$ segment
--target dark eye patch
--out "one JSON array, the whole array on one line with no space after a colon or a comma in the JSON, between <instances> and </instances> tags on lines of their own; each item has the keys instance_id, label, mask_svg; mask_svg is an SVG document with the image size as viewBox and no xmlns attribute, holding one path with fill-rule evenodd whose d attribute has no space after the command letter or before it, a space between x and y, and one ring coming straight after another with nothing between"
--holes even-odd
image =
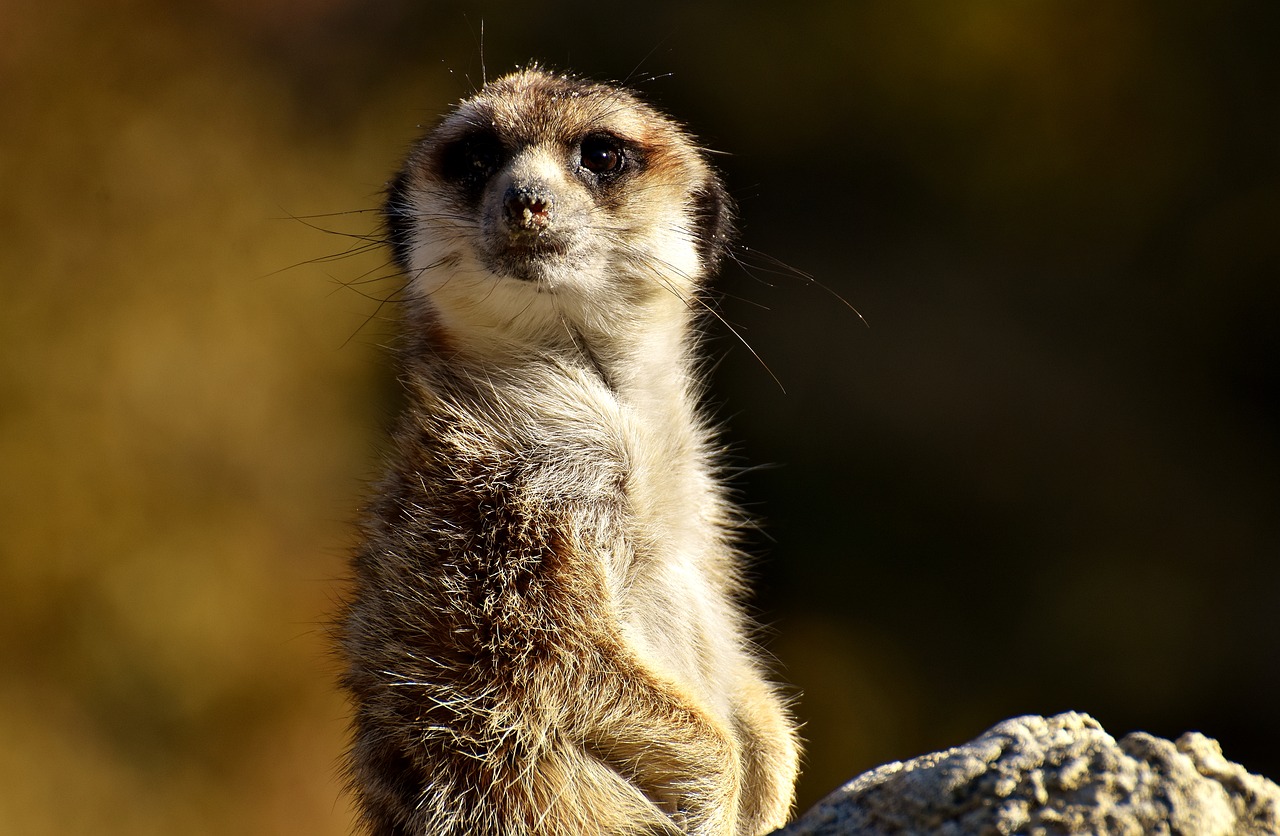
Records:
<instances>
[{"instance_id":1,"label":"dark eye patch","mask_svg":"<svg viewBox=\"0 0 1280 836\"><path fill-rule=\"evenodd\" d=\"M466 135L447 144L440 155L440 173L444 180L461 185L472 197L478 197L485 183L499 170L506 160L507 152L500 139L490 131L481 130Z\"/></svg>"}]
</instances>

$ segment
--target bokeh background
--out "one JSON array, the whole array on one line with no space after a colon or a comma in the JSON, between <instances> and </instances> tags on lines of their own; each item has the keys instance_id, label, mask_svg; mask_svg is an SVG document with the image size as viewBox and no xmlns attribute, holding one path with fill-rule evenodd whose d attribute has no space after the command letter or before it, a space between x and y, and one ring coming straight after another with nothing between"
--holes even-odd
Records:
<instances>
[{"instance_id":1,"label":"bokeh background","mask_svg":"<svg viewBox=\"0 0 1280 836\"><path fill-rule=\"evenodd\" d=\"M360 252L383 183L418 130L480 82L530 59L636 85L713 146L743 213L743 264L723 271L721 311L762 359L712 321L713 398L732 442L741 498L758 520L755 602L811 743L800 798L806 804L862 769L963 741L1008 715L1089 710L1112 732L1204 730L1251 770L1280 778L1280 50L1280 5L1254 2L752 2L608 4L198 0L183 3L47 1L0 6L0 830L21 834L346 833L352 817L336 775L346 721L323 631L341 587L350 521L397 403L383 299L395 290L381 254Z\"/></svg>"}]
</instances>

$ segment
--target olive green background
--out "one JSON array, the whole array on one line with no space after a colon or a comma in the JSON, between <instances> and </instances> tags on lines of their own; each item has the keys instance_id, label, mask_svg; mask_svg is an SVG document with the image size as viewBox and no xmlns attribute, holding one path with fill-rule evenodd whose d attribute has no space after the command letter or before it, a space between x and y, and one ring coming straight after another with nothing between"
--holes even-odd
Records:
<instances>
[{"instance_id":1,"label":"olive green background","mask_svg":"<svg viewBox=\"0 0 1280 836\"><path fill-rule=\"evenodd\" d=\"M482 81L529 60L634 84L712 146L742 211L742 249L717 282L724 324L708 321L713 403L725 426L741 500L763 525L752 537L757 608L810 740L802 803L867 767L965 741L1007 715L1089 710L1112 732L1204 730L1250 769L1280 778L1280 120L1280 7L1270 3L1099 2L554 3L426 4L332 0L91 3L51 0L0 9L0 820L6 833L346 833L351 814L336 774L346 720L323 630L341 590L350 523L398 398L386 352L395 286L382 253L361 251L382 186L415 134Z\"/></svg>"}]
</instances>

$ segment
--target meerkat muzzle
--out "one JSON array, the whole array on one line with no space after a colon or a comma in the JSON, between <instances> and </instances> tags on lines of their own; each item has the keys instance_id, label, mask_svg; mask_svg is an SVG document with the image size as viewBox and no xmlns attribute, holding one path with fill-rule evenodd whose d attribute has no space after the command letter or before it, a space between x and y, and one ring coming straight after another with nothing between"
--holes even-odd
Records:
<instances>
[{"instance_id":1,"label":"meerkat muzzle","mask_svg":"<svg viewBox=\"0 0 1280 836\"><path fill-rule=\"evenodd\" d=\"M506 190L503 200L506 221L513 232L541 232L550 226L554 217L555 197L552 191L540 185L512 186Z\"/></svg>"}]
</instances>

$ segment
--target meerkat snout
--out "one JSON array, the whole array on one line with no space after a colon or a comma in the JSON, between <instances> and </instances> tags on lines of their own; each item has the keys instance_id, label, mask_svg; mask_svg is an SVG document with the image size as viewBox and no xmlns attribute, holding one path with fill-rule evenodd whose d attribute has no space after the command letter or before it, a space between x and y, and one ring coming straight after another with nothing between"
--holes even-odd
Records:
<instances>
[{"instance_id":1,"label":"meerkat snout","mask_svg":"<svg viewBox=\"0 0 1280 836\"><path fill-rule=\"evenodd\" d=\"M515 234L540 232L548 228L552 224L556 199L553 191L546 184L536 182L527 184L509 186L504 195L503 202L507 224Z\"/></svg>"}]
</instances>

